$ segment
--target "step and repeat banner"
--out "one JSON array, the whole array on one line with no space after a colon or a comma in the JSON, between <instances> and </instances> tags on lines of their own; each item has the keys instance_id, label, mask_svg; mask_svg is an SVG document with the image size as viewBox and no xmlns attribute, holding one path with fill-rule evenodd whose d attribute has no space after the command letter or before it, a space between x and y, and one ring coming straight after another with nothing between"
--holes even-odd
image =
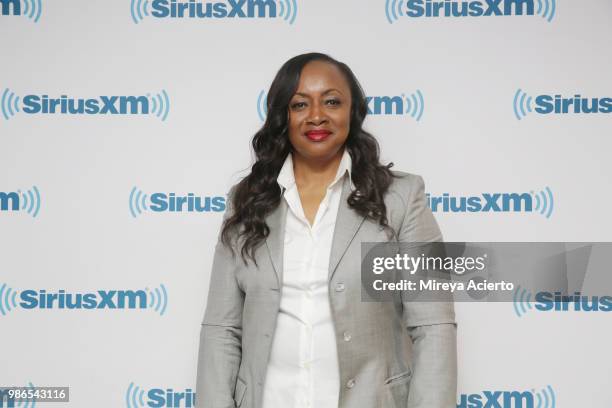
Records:
<instances>
[{"instance_id":1,"label":"step and repeat banner","mask_svg":"<svg viewBox=\"0 0 612 408\"><path fill-rule=\"evenodd\" d=\"M16 402L15 407L193 407L199 334L208 289L212 257L230 186L248 173L252 160L249 141L264 121L266 92L277 70L290 56L313 51L327 53L351 66L368 96L369 114L364 126L379 139L383 163L395 162L395 169L423 175L430 205L447 241L512 242L612 241L611 193L612 107L612 3L608 0L218 0L0 0L0 247L0 386L69 387L69 402ZM458 408L541 408L610 407L612 315L608 306L592 310L533 307L529 294L519 293L516 302L457 303L459 362Z\"/></svg>"}]
</instances>

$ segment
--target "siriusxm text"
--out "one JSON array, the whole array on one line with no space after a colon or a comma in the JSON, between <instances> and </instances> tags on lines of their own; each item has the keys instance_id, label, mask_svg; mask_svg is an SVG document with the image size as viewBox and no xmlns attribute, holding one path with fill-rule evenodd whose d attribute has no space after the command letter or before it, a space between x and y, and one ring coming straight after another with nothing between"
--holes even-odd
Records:
<instances>
[{"instance_id":1,"label":"siriusxm text","mask_svg":"<svg viewBox=\"0 0 612 408\"><path fill-rule=\"evenodd\" d=\"M152 11L151 16L158 18L257 18L269 17L273 18L277 16L276 2L273 0L229 0L226 2L206 2L191 0L187 1L165 0L153 0L151 4Z\"/></svg>"},{"instance_id":2,"label":"siriusxm text","mask_svg":"<svg viewBox=\"0 0 612 408\"><path fill-rule=\"evenodd\" d=\"M465 1L447 0L443 1L421 0L408 0L407 5L406 16L415 18L424 17L478 17L520 15L534 15L534 0L485 0Z\"/></svg>"},{"instance_id":3,"label":"siriusxm text","mask_svg":"<svg viewBox=\"0 0 612 408\"><path fill-rule=\"evenodd\" d=\"M21 15L21 1L19 0L0 0L0 14L3 15Z\"/></svg>"},{"instance_id":4,"label":"siriusxm text","mask_svg":"<svg viewBox=\"0 0 612 408\"><path fill-rule=\"evenodd\" d=\"M19 295L20 299L19 305L25 309L127 309L147 309L147 293L143 290L99 290L95 292L87 293L68 293L64 290L60 290L56 293L49 293L45 290L34 290L30 289L21 291Z\"/></svg>"},{"instance_id":5,"label":"siriusxm text","mask_svg":"<svg viewBox=\"0 0 612 408\"><path fill-rule=\"evenodd\" d=\"M18 211L20 207L20 195L16 192L0 192L0 211L8 211L9 209L13 211Z\"/></svg>"},{"instance_id":6,"label":"siriusxm text","mask_svg":"<svg viewBox=\"0 0 612 408\"><path fill-rule=\"evenodd\" d=\"M427 203L432 212L511 212L509 211L520 212L522 211L529 212L533 211L533 197L528 193L484 193L478 196L456 197L452 196L448 193L445 193L441 196L433 196L427 192Z\"/></svg>"},{"instance_id":7,"label":"siriusxm text","mask_svg":"<svg viewBox=\"0 0 612 408\"><path fill-rule=\"evenodd\" d=\"M595 113L612 113L612 97L596 98L598 97L590 98L582 97L579 93L569 98L560 95L540 95L535 98L535 112L542 114Z\"/></svg>"},{"instance_id":8,"label":"siriusxm text","mask_svg":"<svg viewBox=\"0 0 612 408\"><path fill-rule=\"evenodd\" d=\"M535 308L540 311L577 311L592 312L597 311L608 312L612 311L612 296L587 296L577 292L572 295L564 295L559 292L547 292L543 291L536 294L535 299Z\"/></svg>"},{"instance_id":9,"label":"siriusxm text","mask_svg":"<svg viewBox=\"0 0 612 408\"><path fill-rule=\"evenodd\" d=\"M517 391L484 391L479 394L462 394L457 405L457 408L535 408L534 401L534 396L532 392L528 391L521 392Z\"/></svg>"},{"instance_id":10,"label":"siriusxm text","mask_svg":"<svg viewBox=\"0 0 612 408\"><path fill-rule=\"evenodd\" d=\"M370 96L366 98L366 102L368 114L379 115L400 115L404 114L405 110L405 103L404 99L400 96Z\"/></svg>"},{"instance_id":11,"label":"siriusxm text","mask_svg":"<svg viewBox=\"0 0 612 408\"><path fill-rule=\"evenodd\" d=\"M190 193L186 196L178 196L174 193L153 193L150 197L150 210L157 212L163 212L167 211L172 212L207 212L212 211L219 212L225 210L225 197L220 196L208 197L200 197Z\"/></svg>"},{"instance_id":12,"label":"siriusxm text","mask_svg":"<svg viewBox=\"0 0 612 408\"><path fill-rule=\"evenodd\" d=\"M47 95L26 95L23 99L23 112L30 114L53 114L57 113L62 114L150 114L149 99L145 96L100 96L97 98L72 98L67 95L62 95L58 98L51 98Z\"/></svg>"},{"instance_id":13,"label":"siriusxm text","mask_svg":"<svg viewBox=\"0 0 612 408\"><path fill-rule=\"evenodd\" d=\"M179 408L177 407L192 408L195 406L195 402L196 394L192 390L188 388L184 391L179 392L169 388L167 389L155 388L148 390L147 395L148 399L147 406L153 408Z\"/></svg>"}]
</instances>

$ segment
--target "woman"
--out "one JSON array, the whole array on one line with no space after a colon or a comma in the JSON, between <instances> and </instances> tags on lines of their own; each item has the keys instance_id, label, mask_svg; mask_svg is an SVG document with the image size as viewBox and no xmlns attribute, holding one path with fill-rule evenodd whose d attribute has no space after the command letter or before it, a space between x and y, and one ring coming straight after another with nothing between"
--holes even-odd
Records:
<instances>
[{"instance_id":1,"label":"woman","mask_svg":"<svg viewBox=\"0 0 612 408\"><path fill-rule=\"evenodd\" d=\"M201 329L196 394L197 408L329 408L336 407L359 408L454 408L456 403L456 328L452 303L412 302L361 302L360 259L361 242L429 242L443 239L426 202L422 178L379 164L379 146L373 136L361 129L367 110L364 93L349 67L322 53L309 53L292 58L281 67L268 91L266 121L251 143L257 157L250 174L232 188L214 256L206 310Z\"/></svg>"}]
</instances>

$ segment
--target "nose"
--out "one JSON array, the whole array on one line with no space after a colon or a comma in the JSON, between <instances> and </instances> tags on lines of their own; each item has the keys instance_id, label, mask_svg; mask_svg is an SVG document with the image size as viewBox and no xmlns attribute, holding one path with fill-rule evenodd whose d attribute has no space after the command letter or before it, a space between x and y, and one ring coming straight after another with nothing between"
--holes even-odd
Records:
<instances>
[{"instance_id":1,"label":"nose","mask_svg":"<svg viewBox=\"0 0 612 408\"><path fill-rule=\"evenodd\" d=\"M310 109L307 121L310 124L317 126L327 122L328 119L322 106L317 100L311 104L311 109Z\"/></svg>"}]
</instances>

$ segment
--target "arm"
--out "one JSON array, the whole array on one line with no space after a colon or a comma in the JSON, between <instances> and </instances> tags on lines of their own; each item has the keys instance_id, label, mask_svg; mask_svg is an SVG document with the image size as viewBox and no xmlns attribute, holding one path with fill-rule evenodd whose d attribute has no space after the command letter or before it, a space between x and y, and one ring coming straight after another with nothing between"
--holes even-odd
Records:
<instances>
[{"instance_id":1,"label":"arm","mask_svg":"<svg viewBox=\"0 0 612 408\"><path fill-rule=\"evenodd\" d=\"M427 302L403 301L403 319L413 343L413 376L411 380L408 408L456 408L457 372L456 328L453 302ZM431 242L442 241L442 236L431 211L427 206L423 179L419 176L412 176L411 189L406 203L407 211L399 233L399 242Z\"/></svg>"},{"instance_id":2,"label":"arm","mask_svg":"<svg viewBox=\"0 0 612 408\"><path fill-rule=\"evenodd\" d=\"M244 294L238 285L235 275L236 266L240 261L238 252L233 260L230 250L220 243L220 233L215 249L206 308L201 327L197 370L196 391L196 408L234 408L235 404L233 399L237 378L238 371L242 356L242 315L244 299ZM230 214L231 191L228 195L226 211L224 215L224 221Z\"/></svg>"}]
</instances>

